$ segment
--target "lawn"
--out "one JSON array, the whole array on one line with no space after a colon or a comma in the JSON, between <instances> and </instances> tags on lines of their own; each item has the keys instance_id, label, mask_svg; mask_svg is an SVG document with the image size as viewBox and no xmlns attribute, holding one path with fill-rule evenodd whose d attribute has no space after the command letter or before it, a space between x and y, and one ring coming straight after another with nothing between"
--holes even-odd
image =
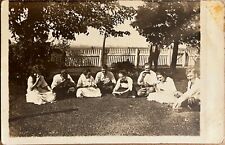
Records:
<instances>
[{"instance_id":1,"label":"lawn","mask_svg":"<svg viewBox=\"0 0 225 145\"><path fill-rule=\"evenodd\" d=\"M55 102L55 103L38 106L39 105L30 104L25 102L25 86L18 86L14 85L10 87L10 98L9 124L11 136L85 136L98 135L103 136L107 135L144 136L175 135L199 135L200 129L200 116L199 112L186 111L180 112L174 112L171 108L166 105L155 102L150 102L145 99L147 98L116 98L112 95L108 94L100 98L67 98ZM179 80L175 79L175 83L178 90L185 91L186 80L180 78Z\"/></svg>"}]
</instances>

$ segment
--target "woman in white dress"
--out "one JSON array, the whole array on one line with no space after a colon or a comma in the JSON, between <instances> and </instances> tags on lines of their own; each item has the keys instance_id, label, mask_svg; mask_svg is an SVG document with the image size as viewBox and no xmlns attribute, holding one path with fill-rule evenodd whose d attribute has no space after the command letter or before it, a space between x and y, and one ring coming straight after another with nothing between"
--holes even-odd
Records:
<instances>
[{"instance_id":1,"label":"woman in white dress","mask_svg":"<svg viewBox=\"0 0 225 145\"><path fill-rule=\"evenodd\" d=\"M157 72L156 74L158 82L155 86L155 88L156 92L152 93L151 92L147 98L148 101L155 101L160 103L164 103L173 104L177 99L176 94L177 92L173 79L167 76L166 75L165 73L161 72Z\"/></svg>"},{"instance_id":2,"label":"woman in white dress","mask_svg":"<svg viewBox=\"0 0 225 145\"><path fill-rule=\"evenodd\" d=\"M51 89L46 82L44 78L45 77L41 75L39 68L39 66L34 66L32 71L32 75L30 76L29 77L27 81L27 87L26 102L30 103L39 104L37 105L45 104L47 102L53 102L55 99L55 95L53 94Z\"/></svg>"},{"instance_id":3,"label":"woman in white dress","mask_svg":"<svg viewBox=\"0 0 225 145\"><path fill-rule=\"evenodd\" d=\"M131 77L127 76L127 71L123 70L122 70L118 72L119 79L117 81L115 88L114 87L113 92L112 94L117 97L123 98L127 98L130 97L135 98L136 96L136 91L133 86L133 81Z\"/></svg>"},{"instance_id":4,"label":"woman in white dress","mask_svg":"<svg viewBox=\"0 0 225 145\"><path fill-rule=\"evenodd\" d=\"M101 92L99 88L98 89L94 79L91 75L91 73L90 69L88 69L84 71L80 76L78 80L77 87L77 92L76 94L78 98L85 97L100 97L102 96Z\"/></svg>"}]
</instances>

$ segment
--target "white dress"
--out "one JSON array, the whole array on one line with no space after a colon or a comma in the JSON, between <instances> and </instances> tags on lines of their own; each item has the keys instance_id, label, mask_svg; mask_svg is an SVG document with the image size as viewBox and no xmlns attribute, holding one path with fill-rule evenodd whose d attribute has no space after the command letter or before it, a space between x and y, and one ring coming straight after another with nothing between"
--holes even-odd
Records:
<instances>
[{"instance_id":1,"label":"white dress","mask_svg":"<svg viewBox=\"0 0 225 145\"><path fill-rule=\"evenodd\" d=\"M27 86L26 102L32 103L40 105L45 103L47 102L51 102L55 100L55 95L50 91L45 88L48 87L48 86L43 76L40 76L39 80L38 78L38 82L36 86L33 90L31 88L34 84L36 82L33 82L33 78L30 76L28 79L27 84L28 88Z\"/></svg>"},{"instance_id":2,"label":"white dress","mask_svg":"<svg viewBox=\"0 0 225 145\"><path fill-rule=\"evenodd\" d=\"M95 87L96 86L94 78L91 76L90 78L86 78L84 74L81 74L80 78L78 79L77 88L78 86L77 92L76 94L78 98L83 97L100 97L102 96L101 92L99 88Z\"/></svg>"},{"instance_id":3,"label":"white dress","mask_svg":"<svg viewBox=\"0 0 225 145\"><path fill-rule=\"evenodd\" d=\"M156 87L158 91L153 93L150 93L147 98L148 101L155 101L161 103L166 103L171 104L176 102L177 98L177 97L174 96L174 92L176 92L176 89L173 79L172 79L169 77L167 77L165 82L159 82Z\"/></svg>"}]
</instances>

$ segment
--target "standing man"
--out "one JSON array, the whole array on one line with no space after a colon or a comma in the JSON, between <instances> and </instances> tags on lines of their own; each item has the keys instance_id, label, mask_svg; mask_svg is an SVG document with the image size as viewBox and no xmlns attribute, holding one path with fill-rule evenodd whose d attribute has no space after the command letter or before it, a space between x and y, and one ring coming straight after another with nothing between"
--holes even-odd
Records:
<instances>
[{"instance_id":1,"label":"standing man","mask_svg":"<svg viewBox=\"0 0 225 145\"><path fill-rule=\"evenodd\" d=\"M73 80L69 74L68 74L67 70L63 69L60 74L56 74L53 78L53 83L52 81L51 87L53 91L56 95L57 98L70 97L75 96L75 84Z\"/></svg>"},{"instance_id":2,"label":"standing man","mask_svg":"<svg viewBox=\"0 0 225 145\"><path fill-rule=\"evenodd\" d=\"M157 80L156 73L154 71L150 70L150 64L146 63L144 66L144 71L141 72L138 78L137 84L141 87L140 88L137 92L137 95L140 97L147 97L150 93L155 92L155 85L157 84Z\"/></svg>"},{"instance_id":3,"label":"standing man","mask_svg":"<svg viewBox=\"0 0 225 145\"><path fill-rule=\"evenodd\" d=\"M116 83L116 81L113 73L109 71L108 72L108 67L107 65L103 65L100 72L99 71L96 75L95 81L98 87L99 88L100 88L102 94L111 93L112 93L114 87Z\"/></svg>"},{"instance_id":4,"label":"standing man","mask_svg":"<svg viewBox=\"0 0 225 145\"><path fill-rule=\"evenodd\" d=\"M150 68L152 68L152 61L154 64L154 71L157 71L158 63L159 53L160 55L159 45L153 45L155 46L152 45L150 49L150 57L149 58Z\"/></svg>"}]
</instances>

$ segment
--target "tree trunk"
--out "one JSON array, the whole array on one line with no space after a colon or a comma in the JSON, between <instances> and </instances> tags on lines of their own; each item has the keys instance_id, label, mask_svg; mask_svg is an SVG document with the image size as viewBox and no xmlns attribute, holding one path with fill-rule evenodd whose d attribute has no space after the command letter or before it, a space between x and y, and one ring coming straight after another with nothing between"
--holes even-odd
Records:
<instances>
[{"instance_id":1,"label":"tree trunk","mask_svg":"<svg viewBox=\"0 0 225 145\"><path fill-rule=\"evenodd\" d=\"M174 44L173 52L172 56L172 60L170 68L171 68L172 73L174 73L176 69L177 60L178 50L178 45L179 45L178 41L175 41Z\"/></svg>"},{"instance_id":2,"label":"tree trunk","mask_svg":"<svg viewBox=\"0 0 225 145\"><path fill-rule=\"evenodd\" d=\"M103 42L102 54L101 59L101 65L102 67L105 63L105 54L106 56L105 46L107 35L105 31Z\"/></svg>"},{"instance_id":3,"label":"tree trunk","mask_svg":"<svg viewBox=\"0 0 225 145\"><path fill-rule=\"evenodd\" d=\"M151 53L153 52L151 52L153 45L152 43L150 47L149 48L149 52L148 61L149 65L151 61Z\"/></svg>"}]
</instances>

